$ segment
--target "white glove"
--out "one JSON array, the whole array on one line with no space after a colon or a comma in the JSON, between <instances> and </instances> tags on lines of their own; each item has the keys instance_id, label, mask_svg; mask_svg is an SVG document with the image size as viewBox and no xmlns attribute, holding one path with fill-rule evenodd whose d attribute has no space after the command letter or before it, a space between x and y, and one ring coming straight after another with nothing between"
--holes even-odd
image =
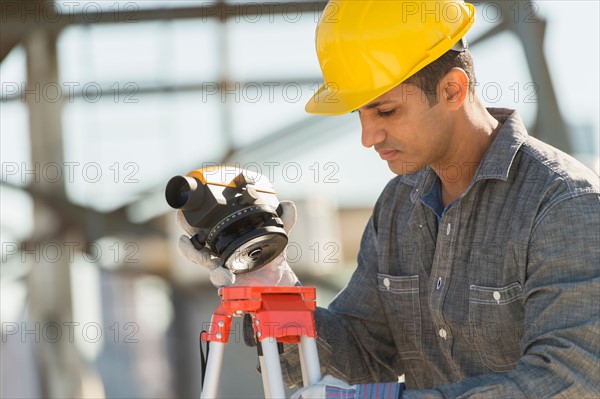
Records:
<instances>
[{"instance_id":1,"label":"white glove","mask_svg":"<svg viewBox=\"0 0 600 399\"><path fill-rule=\"evenodd\" d=\"M255 271L235 275L226 268L221 266L223 262L207 247L197 250L190 241L190 237L196 234L200 230L189 225L185 219L182 210L177 210L177 223L189 235L183 235L179 238L178 247L180 254L187 259L201 266L209 271L211 281L216 287L237 286L293 286L298 284L298 279L289 266L285 258L285 250L271 262ZM291 201L281 201L283 229L288 235L296 220L296 205Z\"/></svg>"},{"instance_id":2,"label":"white glove","mask_svg":"<svg viewBox=\"0 0 600 399\"><path fill-rule=\"evenodd\" d=\"M353 387L346 383L329 375L326 375L317 383L304 388L295 392L290 399L323 399L327 397L327 387L331 387L338 388L348 395L343 397L345 398L355 397L351 391Z\"/></svg>"},{"instance_id":3,"label":"white glove","mask_svg":"<svg viewBox=\"0 0 600 399\"><path fill-rule=\"evenodd\" d=\"M374 399L385 398L401 398L404 388L404 384L400 383L379 383L350 385L327 374L322 380L315 384L311 385L296 392L291 397L291 399L315 399L338 398L370 398Z\"/></svg>"}]
</instances>

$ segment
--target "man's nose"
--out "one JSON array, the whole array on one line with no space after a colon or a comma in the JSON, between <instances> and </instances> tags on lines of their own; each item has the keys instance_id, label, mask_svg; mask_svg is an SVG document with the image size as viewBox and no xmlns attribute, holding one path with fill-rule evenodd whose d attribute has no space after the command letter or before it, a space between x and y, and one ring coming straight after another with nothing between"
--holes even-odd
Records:
<instances>
[{"instance_id":1,"label":"man's nose","mask_svg":"<svg viewBox=\"0 0 600 399\"><path fill-rule=\"evenodd\" d=\"M379 143L385 141L386 137L385 131L377 124L370 121L366 120L366 118L361 118L361 125L362 129L361 140L363 146L369 148Z\"/></svg>"}]
</instances>

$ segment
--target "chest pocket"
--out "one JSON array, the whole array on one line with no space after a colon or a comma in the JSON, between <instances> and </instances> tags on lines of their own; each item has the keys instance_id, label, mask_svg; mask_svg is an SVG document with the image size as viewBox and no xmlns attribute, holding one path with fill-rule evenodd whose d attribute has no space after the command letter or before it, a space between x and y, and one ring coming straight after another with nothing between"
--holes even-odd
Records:
<instances>
[{"instance_id":1,"label":"chest pocket","mask_svg":"<svg viewBox=\"0 0 600 399\"><path fill-rule=\"evenodd\" d=\"M471 333L476 347L483 363L493 371L498 372L508 371L514 368L521 355L520 348L520 343L523 333L524 308L522 301L522 285L516 282L507 286L498 288L470 285L469 306L469 320Z\"/></svg>"},{"instance_id":2,"label":"chest pocket","mask_svg":"<svg viewBox=\"0 0 600 399\"><path fill-rule=\"evenodd\" d=\"M394 335L394 340L399 353L405 359L416 358L421 358L421 311L419 297L419 276L395 276L378 273L378 290L387 316L390 329Z\"/></svg>"}]
</instances>

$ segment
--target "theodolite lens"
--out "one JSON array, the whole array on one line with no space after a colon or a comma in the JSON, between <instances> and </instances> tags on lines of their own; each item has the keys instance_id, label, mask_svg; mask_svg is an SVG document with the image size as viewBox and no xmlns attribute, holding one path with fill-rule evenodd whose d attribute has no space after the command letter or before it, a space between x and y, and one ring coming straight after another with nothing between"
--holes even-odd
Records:
<instances>
[{"instance_id":1,"label":"theodolite lens","mask_svg":"<svg viewBox=\"0 0 600 399\"><path fill-rule=\"evenodd\" d=\"M181 202L185 204L189 199L190 195L190 192L189 187L183 186L181 186L180 189L179 197L181 201Z\"/></svg>"},{"instance_id":2,"label":"theodolite lens","mask_svg":"<svg viewBox=\"0 0 600 399\"><path fill-rule=\"evenodd\" d=\"M165 193L166 199L169 205L173 208L177 209L184 208L188 203L193 191L197 190L198 184L194 179L187 176L175 176L168 182Z\"/></svg>"}]
</instances>

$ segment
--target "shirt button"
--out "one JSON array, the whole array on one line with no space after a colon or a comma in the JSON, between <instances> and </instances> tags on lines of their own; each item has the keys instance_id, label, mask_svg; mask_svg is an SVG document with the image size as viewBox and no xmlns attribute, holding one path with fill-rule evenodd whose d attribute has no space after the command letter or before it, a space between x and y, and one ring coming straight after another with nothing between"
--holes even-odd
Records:
<instances>
[{"instance_id":1,"label":"shirt button","mask_svg":"<svg viewBox=\"0 0 600 399\"><path fill-rule=\"evenodd\" d=\"M389 289L390 285L390 281L387 277L383 279L383 283L386 288Z\"/></svg>"},{"instance_id":2,"label":"shirt button","mask_svg":"<svg viewBox=\"0 0 600 399\"><path fill-rule=\"evenodd\" d=\"M442 327L439 331L439 336L444 339L448 338L447 337L447 331L443 328Z\"/></svg>"},{"instance_id":3,"label":"shirt button","mask_svg":"<svg viewBox=\"0 0 600 399\"><path fill-rule=\"evenodd\" d=\"M501 296L500 292L496 291L494 292L493 293L493 298L498 302L500 301L501 297Z\"/></svg>"},{"instance_id":4,"label":"shirt button","mask_svg":"<svg viewBox=\"0 0 600 399\"><path fill-rule=\"evenodd\" d=\"M446 233L446 235L449 235L451 230L451 223L448 223Z\"/></svg>"}]
</instances>

